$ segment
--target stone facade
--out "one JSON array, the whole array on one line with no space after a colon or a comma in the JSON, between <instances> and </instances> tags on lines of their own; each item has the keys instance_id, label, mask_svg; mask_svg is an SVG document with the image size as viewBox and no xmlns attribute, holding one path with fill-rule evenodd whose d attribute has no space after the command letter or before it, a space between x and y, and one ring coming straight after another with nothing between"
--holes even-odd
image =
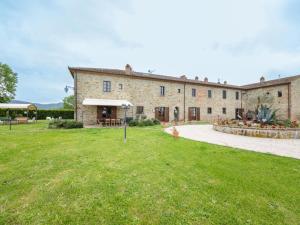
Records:
<instances>
[{"instance_id":1,"label":"stone facade","mask_svg":"<svg viewBox=\"0 0 300 225\"><path fill-rule=\"evenodd\" d=\"M213 83L206 81L189 80L184 77L178 78L147 74L138 73L131 71L131 66L125 70L116 70L79 68L69 68L74 78L75 95L76 103L75 117L78 121L82 121L86 124L95 124L97 121L97 106L86 106L82 104L83 100L87 98L102 99L110 99L127 100L134 105L128 112L128 117L136 118L136 110L138 106L143 106L144 110L144 115L148 118L155 118L156 114L154 110L158 107L167 107L169 110L169 121L173 121L175 117L174 109L179 109L178 121L189 121L190 115L189 107L197 108L201 117L196 120L214 121L220 118L224 118L231 119L236 118L236 110L242 107L246 111L252 107L247 100L253 97L259 96L267 92L274 96L275 102L273 107L279 110L279 113L282 118L300 119L300 106L299 102L300 90L300 78L294 80L288 84L282 84L265 87L252 88L248 90L242 86L236 86L224 84ZM103 92L103 81L110 81L111 87L111 92ZM119 107L117 107L117 118L123 118L124 111ZM161 85L165 90L165 94L161 97ZM278 97L278 90L282 93L282 97ZM211 97L207 96L209 91L211 92ZM225 91L226 98L223 97Z\"/></svg>"}]
</instances>

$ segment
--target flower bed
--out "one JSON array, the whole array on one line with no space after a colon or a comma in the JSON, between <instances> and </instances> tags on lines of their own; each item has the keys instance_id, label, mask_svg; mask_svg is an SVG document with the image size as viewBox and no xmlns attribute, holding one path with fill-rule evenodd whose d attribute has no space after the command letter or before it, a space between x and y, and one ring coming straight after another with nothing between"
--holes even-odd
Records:
<instances>
[{"instance_id":1,"label":"flower bed","mask_svg":"<svg viewBox=\"0 0 300 225\"><path fill-rule=\"evenodd\" d=\"M213 124L213 129L220 132L238 135L267 138L286 139L300 139L300 128L274 128L266 127L268 128L250 127L244 127L232 125L223 125Z\"/></svg>"}]
</instances>

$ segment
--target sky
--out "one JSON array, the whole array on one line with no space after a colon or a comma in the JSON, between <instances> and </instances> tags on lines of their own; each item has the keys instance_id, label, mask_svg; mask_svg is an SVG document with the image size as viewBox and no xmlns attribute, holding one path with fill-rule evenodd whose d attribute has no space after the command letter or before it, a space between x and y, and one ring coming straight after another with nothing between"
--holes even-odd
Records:
<instances>
[{"instance_id":1,"label":"sky","mask_svg":"<svg viewBox=\"0 0 300 225\"><path fill-rule=\"evenodd\" d=\"M46 1L38 0L0 0L0 62L10 65L18 75L18 82L16 99L33 102L46 103L58 102L71 93L65 93L63 88L67 85L73 86L73 80L68 70L68 66L111 68L123 69L128 62L135 71L146 72L150 69L159 74L176 76L185 75L190 78L197 76L201 79L208 77L211 82L224 81L237 85L257 82L263 74L267 80L286 76L300 74L300 0L229 0L225 1L215 0L163 0L50 0Z\"/></svg>"}]
</instances>

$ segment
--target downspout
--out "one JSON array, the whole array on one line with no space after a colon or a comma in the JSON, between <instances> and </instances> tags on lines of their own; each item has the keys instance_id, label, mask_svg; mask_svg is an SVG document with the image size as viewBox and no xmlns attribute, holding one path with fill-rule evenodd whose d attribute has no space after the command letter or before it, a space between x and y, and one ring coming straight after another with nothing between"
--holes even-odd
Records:
<instances>
[{"instance_id":1,"label":"downspout","mask_svg":"<svg viewBox=\"0 0 300 225\"><path fill-rule=\"evenodd\" d=\"M77 72L75 72L74 75L74 90L75 102L75 106L74 108L75 112L74 110L75 114L75 120L78 121L78 114L77 107L78 109L77 104L78 100L77 99Z\"/></svg>"},{"instance_id":2,"label":"downspout","mask_svg":"<svg viewBox=\"0 0 300 225\"><path fill-rule=\"evenodd\" d=\"M288 86L288 119L291 119L291 83L289 83Z\"/></svg>"},{"instance_id":3,"label":"downspout","mask_svg":"<svg viewBox=\"0 0 300 225\"><path fill-rule=\"evenodd\" d=\"M185 108L186 110L185 101L185 97L186 93L185 95L186 90L185 92L186 83L184 83L184 122L186 122L186 112Z\"/></svg>"}]
</instances>

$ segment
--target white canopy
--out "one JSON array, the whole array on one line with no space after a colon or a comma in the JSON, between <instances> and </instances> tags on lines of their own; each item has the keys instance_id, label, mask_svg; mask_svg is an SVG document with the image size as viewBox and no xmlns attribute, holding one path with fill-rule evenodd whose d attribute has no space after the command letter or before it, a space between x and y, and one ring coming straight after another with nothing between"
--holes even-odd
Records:
<instances>
[{"instance_id":1,"label":"white canopy","mask_svg":"<svg viewBox=\"0 0 300 225\"><path fill-rule=\"evenodd\" d=\"M84 99L82 104L84 105L95 106L120 106L124 105L129 106L133 106L133 104L126 100L121 100L105 99L93 99L88 98Z\"/></svg>"},{"instance_id":2,"label":"white canopy","mask_svg":"<svg viewBox=\"0 0 300 225\"><path fill-rule=\"evenodd\" d=\"M38 108L33 104L21 104L5 103L0 103L0 109L22 109L35 110Z\"/></svg>"}]
</instances>

